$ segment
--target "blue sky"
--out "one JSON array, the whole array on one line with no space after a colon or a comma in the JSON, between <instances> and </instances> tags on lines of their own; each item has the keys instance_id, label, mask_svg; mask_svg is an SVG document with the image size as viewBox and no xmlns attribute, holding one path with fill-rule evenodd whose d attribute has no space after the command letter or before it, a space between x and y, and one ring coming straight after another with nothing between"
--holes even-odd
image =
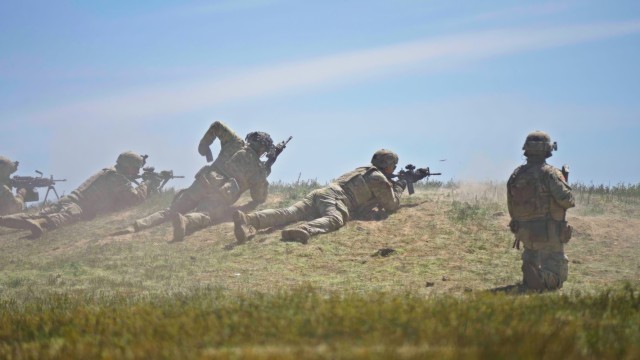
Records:
<instances>
[{"instance_id":1,"label":"blue sky","mask_svg":"<svg viewBox=\"0 0 640 360\"><path fill-rule=\"evenodd\" d=\"M588 183L640 182L640 123L640 2L636 1L365 1L292 1L286 0L206 1L3 1L0 9L0 154L21 161L20 175L30 175L36 169L70 180L60 188L69 192L98 169L112 165L119 152L130 150L150 154L149 164L191 177L206 161L197 154L197 142L214 119L224 121L242 136L253 130L269 131L277 142L292 134L294 138L275 166L271 178L291 181L299 177L327 181L356 166L366 164L375 150L385 147L399 152L402 165L409 162L443 172L445 180L505 180L515 166L523 162L521 147L526 133L538 129L548 131L560 147L549 163L572 165L572 179ZM174 184L179 187L189 186L190 178Z\"/></svg>"}]
</instances>

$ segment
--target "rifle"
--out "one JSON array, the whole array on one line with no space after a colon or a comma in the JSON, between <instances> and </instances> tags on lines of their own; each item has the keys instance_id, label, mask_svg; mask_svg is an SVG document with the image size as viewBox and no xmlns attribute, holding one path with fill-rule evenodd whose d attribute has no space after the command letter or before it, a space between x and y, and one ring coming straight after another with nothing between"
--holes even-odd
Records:
<instances>
[{"instance_id":1,"label":"rifle","mask_svg":"<svg viewBox=\"0 0 640 360\"><path fill-rule=\"evenodd\" d=\"M286 147L286 146L292 138L292 136L288 136L290 137L286 140L284 140L277 144L271 151L267 153L267 161L265 162L265 166L270 169L273 164L274 164L278 157Z\"/></svg>"},{"instance_id":2,"label":"rifle","mask_svg":"<svg viewBox=\"0 0 640 360\"><path fill-rule=\"evenodd\" d=\"M438 175L441 175L441 173L431 173L429 167L416 169L415 165L409 164L405 166L404 170L400 170L397 174L392 174L389 178L397 178L406 182L408 191L410 195L415 192L414 187L414 183L426 177Z\"/></svg>"},{"instance_id":3,"label":"rifle","mask_svg":"<svg viewBox=\"0 0 640 360\"><path fill-rule=\"evenodd\" d=\"M22 176L14 176L10 181L11 186L17 189L25 188L26 192L24 199L25 202L32 202L39 201L39 194L35 188L42 188L46 187L47 189L44 200L44 203L46 203L49 193L52 189L58 200L60 198L55 188L55 183L67 181L66 179L54 179L53 175L48 178L44 178L42 172L37 170L35 171L40 177Z\"/></svg>"},{"instance_id":4,"label":"rifle","mask_svg":"<svg viewBox=\"0 0 640 360\"><path fill-rule=\"evenodd\" d=\"M163 188L170 180L178 178L184 178L184 176L175 176L172 170L164 170L159 172L155 172L155 167L143 167L143 174L138 176L137 178L141 178L144 181L153 179L157 179L161 181L159 188L158 186L158 191L162 190Z\"/></svg>"}]
</instances>

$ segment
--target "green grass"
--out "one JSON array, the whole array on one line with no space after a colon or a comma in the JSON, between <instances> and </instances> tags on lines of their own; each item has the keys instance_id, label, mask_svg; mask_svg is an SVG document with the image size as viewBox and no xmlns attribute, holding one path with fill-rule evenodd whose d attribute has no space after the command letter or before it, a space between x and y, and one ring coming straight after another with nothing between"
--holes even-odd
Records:
<instances>
[{"instance_id":1,"label":"green grass","mask_svg":"<svg viewBox=\"0 0 640 360\"><path fill-rule=\"evenodd\" d=\"M234 241L232 223L225 222L193 234L180 243L168 243L172 235L169 223L134 235L111 237L107 234L169 204L174 192L159 195L140 207L58 229L35 241L20 239L25 233L0 228L0 358L479 358L638 358L640 263L638 204L618 197L596 202L597 193L588 202L577 193L578 207L569 211L569 220L576 230L566 252L571 260L569 279L560 291L538 295L510 296L489 294L490 289L520 282L520 251L510 248L513 241L508 225L504 183L471 184L459 183L418 185L416 195L403 197L401 210L382 221L351 221L339 231L313 238L308 245L281 242L278 230L261 232L253 241L226 251L224 246ZM274 183L264 208L289 205L320 185L312 180L290 184ZM397 251L389 257L372 256L379 249L390 247Z\"/></svg>"},{"instance_id":2,"label":"green grass","mask_svg":"<svg viewBox=\"0 0 640 360\"><path fill-rule=\"evenodd\" d=\"M231 294L219 289L203 288L187 293L168 296L135 298L119 295L108 297L57 295L35 296L25 304L9 301L0 301L0 358L35 358L200 358L204 357L291 358L461 358L637 358L640 354L640 288L628 285L618 289L591 294L541 295L515 297L485 293L456 297L425 298L410 292L399 293L367 292L325 293L309 286L271 293Z\"/></svg>"}]
</instances>

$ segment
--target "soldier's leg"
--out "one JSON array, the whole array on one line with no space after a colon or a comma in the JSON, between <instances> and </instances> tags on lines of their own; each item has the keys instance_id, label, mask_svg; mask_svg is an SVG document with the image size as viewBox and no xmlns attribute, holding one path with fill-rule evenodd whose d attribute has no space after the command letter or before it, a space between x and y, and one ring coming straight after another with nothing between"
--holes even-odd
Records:
<instances>
[{"instance_id":1,"label":"soldier's leg","mask_svg":"<svg viewBox=\"0 0 640 360\"><path fill-rule=\"evenodd\" d=\"M172 222L173 228L173 241L175 242L184 240L185 236L194 232L198 230L203 229L211 225L211 221L208 213L193 212L184 215L180 214L176 214Z\"/></svg>"},{"instance_id":2,"label":"soldier's leg","mask_svg":"<svg viewBox=\"0 0 640 360\"><path fill-rule=\"evenodd\" d=\"M26 220L34 215L29 215L22 213L20 214L16 214L4 216L0 217L0 226L15 229L19 229L24 230L28 229L27 226Z\"/></svg>"},{"instance_id":3,"label":"soldier's leg","mask_svg":"<svg viewBox=\"0 0 640 360\"><path fill-rule=\"evenodd\" d=\"M522 255L522 261L523 283L524 286L529 289L539 291L544 290L545 286L540 273L540 256L539 251L525 248Z\"/></svg>"},{"instance_id":4,"label":"soldier's leg","mask_svg":"<svg viewBox=\"0 0 640 360\"><path fill-rule=\"evenodd\" d=\"M298 241L304 243L308 241L309 237L316 235L334 231L344 226L347 216L338 209L336 197L329 191L321 191L314 198L313 206L316 219L295 227L283 230L282 234L283 240Z\"/></svg>"},{"instance_id":5,"label":"soldier's leg","mask_svg":"<svg viewBox=\"0 0 640 360\"><path fill-rule=\"evenodd\" d=\"M136 232L144 230L162 224L175 218L175 214L184 214L194 209L198 203L197 199L186 189L176 194L169 208L164 209L154 213L144 218L136 220L133 225L133 231Z\"/></svg>"},{"instance_id":6,"label":"soldier's leg","mask_svg":"<svg viewBox=\"0 0 640 360\"><path fill-rule=\"evenodd\" d=\"M563 284L568 279L568 259L563 252L540 251L541 267L540 275L546 289L551 290L562 288Z\"/></svg>"},{"instance_id":7,"label":"soldier's leg","mask_svg":"<svg viewBox=\"0 0 640 360\"><path fill-rule=\"evenodd\" d=\"M313 209L312 205L318 193L318 189L309 194L302 200L286 208L264 210L248 214L246 214L239 210L235 212L233 216L234 226L234 233L237 241L241 243L251 239L256 235L258 229L262 229L277 226L284 225L306 219L310 218L313 214Z\"/></svg>"},{"instance_id":8,"label":"soldier's leg","mask_svg":"<svg viewBox=\"0 0 640 360\"><path fill-rule=\"evenodd\" d=\"M182 215L178 213L173 219L174 241L182 241L186 235L205 228L211 226L212 221L218 221L224 218L228 213L230 206L228 198L219 192L216 192L200 201L195 211Z\"/></svg>"},{"instance_id":9,"label":"soldier's leg","mask_svg":"<svg viewBox=\"0 0 640 360\"><path fill-rule=\"evenodd\" d=\"M133 226L135 232L141 231L161 224L170 220L171 216L170 207L165 209L161 210L150 215L144 218L139 219L135 221Z\"/></svg>"},{"instance_id":10,"label":"soldier's leg","mask_svg":"<svg viewBox=\"0 0 640 360\"><path fill-rule=\"evenodd\" d=\"M37 214L33 214L21 213L4 216L0 218L0 226L17 229L27 230L30 229L30 224L25 220L33 220L40 219L49 214L56 213L62 209L61 203L57 203L48 206L41 211Z\"/></svg>"},{"instance_id":11,"label":"soldier's leg","mask_svg":"<svg viewBox=\"0 0 640 360\"><path fill-rule=\"evenodd\" d=\"M303 220L309 219L313 214L313 209L312 205L317 194L318 189L309 194L302 200L286 208L261 210L247 215L247 219L248 223L257 229L261 229L284 225Z\"/></svg>"},{"instance_id":12,"label":"soldier's leg","mask_svg":"<svg viewBox=\"0 0 640 360\"><path fill-rule=\"evenodd\" d=\"M32 233L31 238L39 238L44 232L46 230L53 230L63 226L77 222L82 219L83 212L81 207L77 204L73 202L61 202L56 209L58 211L53 211L53 209L48 209L42 212L36 218L24 220L27 222Z\"/></svg>"},{"instance_id":13,"label":"soldier's leg","mask_svg":"<svg viewBox=\"0 0 640 360\"><path fill-rule=\"evenodd\" d=\"M79 220L82 214L81 208L76 203L63 201L47 207L38 214L17 214L10 216L2 217L2 226L24 230L30 230L32 233L31 238L39 238L46 230L52 230L60 226Z\"/></svg>"}]
</instances>

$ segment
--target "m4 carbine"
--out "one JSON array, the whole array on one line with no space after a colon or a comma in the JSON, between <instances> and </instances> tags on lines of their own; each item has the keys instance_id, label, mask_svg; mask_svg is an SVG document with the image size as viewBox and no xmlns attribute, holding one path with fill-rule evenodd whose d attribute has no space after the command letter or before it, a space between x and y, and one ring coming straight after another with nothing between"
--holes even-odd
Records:
<instances>
[{"instance_id":1,"label":"m4 carbine","mask_svg":"<svg viewBox=\"0 0 640 360\"><path fill-rule=\"evenodd\" d=\"M291 135L287 140L284 140L277 144L273 149L273 150L267 153L267 161L265 162L265 166L270 169L273 164L274 164L278 157L286 147L289 142L291 141L292 137Z\"/></svg>"},{"instance_id":2,"label":"m4 carbine","mask_svg":"<svg viewBox=\"0 0 640 360\"><path fill-rule=\"evenodd\" d=\"M55 188L55 183L67 181L66 179L54 179L53 175L48 178L44 178L42 172L37 170L35 171L40 177L22 176L15 176L9 180L12 188L19 189L25 188L26 192L24 199L25 202L32 202L39 201L39 194L35 188L47 188L44 200L45 204L49 193L52 189L58 200L59 200L59 196Z\"/></svg>"},{"instance_id":3,"label":"m4 carbine","mask_svg":"<svg viewBox=\"0 0 640 360\"><path fill-rule=\"evenodd\" d=\"M406 182L408 191L410 195L415 192L413 184L425 178L430 176L441 175L441 173L431 173L429 167L423 168L418 168L411 164L407 164L403 170L401 170L396 174L392 174L389 178L397 178Z\"/></svg>"},{"instance_id":4,"label":"m4 carbine","mask_svg":"<svg viewBox=\"0 0 640 360\"><path fill-rule=\"evenodd\" d=\"M155 180L160 182L160 185L158 187L158 191L162 190L167 183L169 181L173 179L180 178L184 178L184 176L174 176L173 171L171 170L164 170L159 172L155 172L155 167L143 167L143 174L139 176L143 181L155 179Z\"/></svg>"}]
</instances>

